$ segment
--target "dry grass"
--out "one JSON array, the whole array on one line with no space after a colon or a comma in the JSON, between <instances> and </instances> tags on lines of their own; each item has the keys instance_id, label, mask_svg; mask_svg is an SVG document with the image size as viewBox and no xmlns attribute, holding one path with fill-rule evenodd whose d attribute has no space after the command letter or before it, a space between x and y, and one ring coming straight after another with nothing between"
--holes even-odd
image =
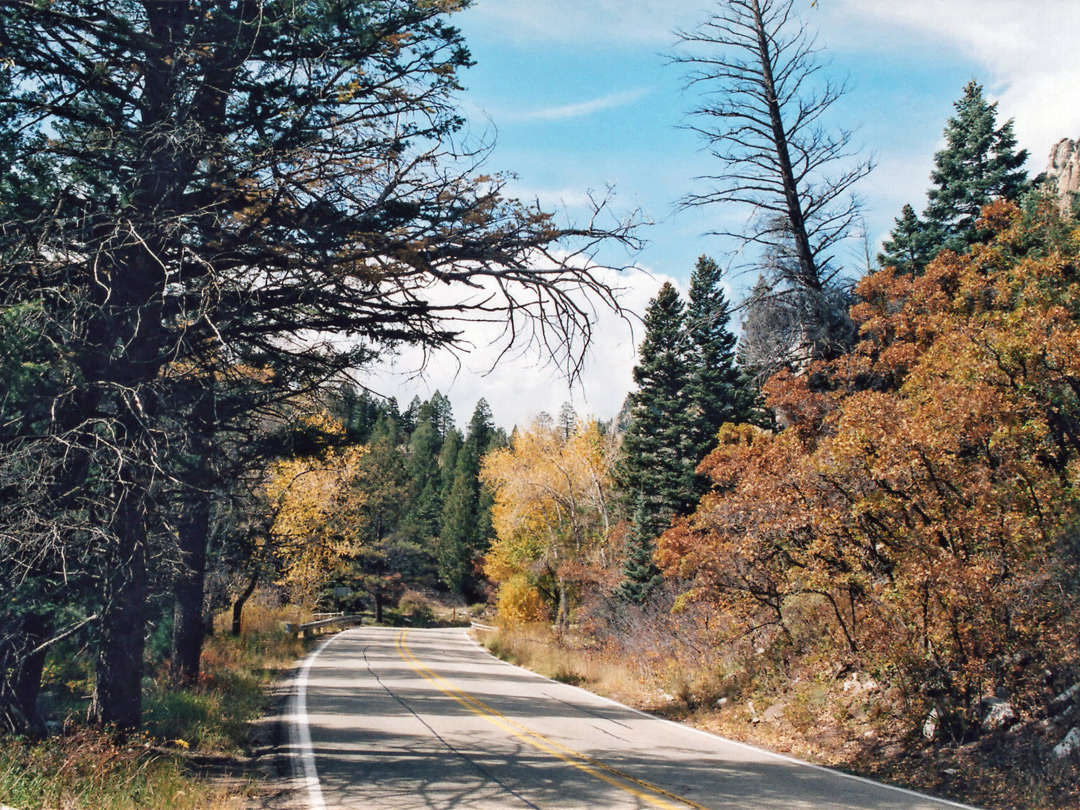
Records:
<instances>
[{"instance_id":1,"label":"dry grass","mask_svg":"<svg viewBox=\"0 0 1080 810\"><path fill-rule=\"evenodd\" d=\"M583 686L598 693L635 706L651 708L671 698L645 682L637 668L632 668L599 650L592 650L581 645L581 639L557 633L546 625L524 625L513 628L481 633L480 640L497 657L561 682Z\"/></svg>"},{"instance_id":2,"label":"dry grass","mask_svg":"<svg viewBox=\"0 0 1080 810\"><path fill-rule=\"evenodd\" d=\"M24 810L178 810L241 810L252 794L253 784L244 781L219 784L194 778L189 774L180 758L160 751L150 737L138 736L119 744L94 731L84 730L74 734L37 743L9 739L0 749L0 802Z\"/></svg>"},{"instance_id":3,"label":"dry grass","mask_svg":"<svg viewBox=\"0 0 1080 810\"><path fill-rule=\"evenodd\" d=\"M720 735L825 765L994 810L1076 810L1080 805L1080 773L1076 755L1061 761L1049 754L1053 743L1069 728L1080 723L1080 707L1050 724L1057 730L1048 735L1048 721L1035 717L1025 718L1014 728L963 744L928 744L906 722L903 696L863 674L836 667L836 661L769 649L753 650L741 669L732 660L709 661L698 652L667 649L662 656L639 634L633 655L625 650L626 638L605 648L585 636L557 633L547 626L529 626L482 634L481 639L496 656L558 680L574 683L637 708L689 723Z\"/></svg>"},{"instance_id":4,"label":"dry grass","mask_svg":"<svg viewBox=\"0 0 1080 810\"><path fill-rule=\"evenodd\" d=\"M0 746L0 804L26 810L238 810L249 807L260 791L247 754L251 724L266 712L270 704L269 689L278 676L304 654L304 644L282 629L283 620L295 621L296 616L256 599L245 613L244 634L236 639L228 634L224 616L218 619L219 631L205 643L200 681L192 688L177 688L167 669L147 681L144 691L144 731L119 742L97 731L78 727L78 714L71 715L68 734L37 742L7 739ZM69 675L70 662L64 662L56 671ZM75 680L76 691L85 691L85 682Z\"/></svg>"}]
</instances>

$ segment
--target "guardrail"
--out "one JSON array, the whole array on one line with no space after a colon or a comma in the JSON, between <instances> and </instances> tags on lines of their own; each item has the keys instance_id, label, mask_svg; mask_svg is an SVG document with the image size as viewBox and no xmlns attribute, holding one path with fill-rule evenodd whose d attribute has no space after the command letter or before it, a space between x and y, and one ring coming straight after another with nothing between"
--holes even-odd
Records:
<instances>
[{"instance_id":1,"label":"guardrail","mask_svg":"<svg viewBox=\"0 0 1080 810\"><path fill-rule=\"evenodd\" d=\"M489 625L483 624L473 621L471 624L471 628L475 630L491 631L495 631L498 629L496 627Z\"/></svg>"},{"instance_id":2,"label":"guardrail","mask_svg":"<svg viewBox=\"0 0 1080 810\"><path fill-rule=\"evenodd\" d=\"M359 615L346 615L342 614L330 615L324 618L301 624L283 622L285 630L295 636L303 633L305 637L310 637L314 631L324 627L362 624L363 616ZM314 614L318 616L327 614Z\"/></svg>"}]
</instances>

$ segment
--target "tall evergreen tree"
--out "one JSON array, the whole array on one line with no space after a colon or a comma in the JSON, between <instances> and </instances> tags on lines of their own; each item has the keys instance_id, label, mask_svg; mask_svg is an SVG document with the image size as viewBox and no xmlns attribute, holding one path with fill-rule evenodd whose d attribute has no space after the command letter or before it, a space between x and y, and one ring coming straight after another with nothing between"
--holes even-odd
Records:
<instances>
[{"instance_id":1,"label":"tall evergreen tree","mask_svg":"<svg viewBox=\"0 0 1080 810\"><path fill-rule=\"evenodd\" d=\"M748 420L753 403L753 393L748 391L735 364L736 338L730 329L730 307L722 287L723 270L712 258L701 255L691 276L686 324L689 341L690 362L688 390L691 407L691 439L694 450L693 459L696 465L713 448L718 428L726 422L744 422Z\"/></svg>"},{"instance_id":2,"label":"tall evergreen tree","mask_svg":"<svg viewBox=\"0 0 1080 810\"><path fill-rule=\"evenodd\" d=\"M457 458L463 446L464 438L459 430L451 425L444 438L439 452L438 461L440 492L441 497L445 500L453 481L454 473L457 463Z\"/></svg>"},{"instance_id":3,"label":"tall evergreen tree","mask_svg":"<svg viewBox=\"0 0 1080 810\"><path fill-rule=\"evenodd\" d=\"M891 233L891 238L883 243L883 249L876 259L881 267L890 266L903 273L915 274L925 268L940 247L928 225L919 218L910 204L904 204L900 218L895 219L895 226Z\"/></svg>"},{"instance_id":4,"label":"tall evergreen tree","mask_svg":"<svg viewBox=\"0 0 1080 810\"><path fill-rule=\"evenodd\" d=\"M454 420L451 402L447 397L436 390L431 399L424 403L418 418L422 420L426 419L430 421L437 431L440 440L445 440L448 435L454 428Z\"/></svg>"},{"instance_id":5,"label":"tall evergreen tree","mask_svg":"<svg viewBox=\"0 0 1080 810\"><path fill-rule=\"evenodd\" d=\"M945 127L946 148L936 153L931 178L933 186L928 193L928 204L920 222L909 205L904 210L877 260L883 266L893 266L906 271L920 272L939 251L946 249L963 252L982 236L976 226L982 207L995 198L1017 199L1026 188L1027 176L1022 167L1028 156L1027 150L1017 151L1012 119L1000 126L996 126L997 104L985 101L981 85L973 80L964 88L964 95L954 105L956 112Z\"/></svg>"},{"instance_id":6,"label":"tall evergreen tree","mask_svg":"<svg viewBox=\"0 0 1080 810\"><path fill-rule=\"evenodd\" d=\"M405 460L399 444L399 425L389 414L381 414L375 426L367 450L360 462L361 477L356 484L363 492L359 513L360 519L356 527L360 547L351 555L348 567L352 582L370 596L374 607L377 621L381 621L384 606L402 587L405 579L415 579L422 555L419 545L400 530L409 501L409 482Z\"/></svg>"},{"instance_id":7,"label":"tall evergreen tree","mask_svg":"<svg viewBox=\"0 0 1080 810\"><path fill-rule=\"evenodd\" d=\"M567 441L574 432L577 425L578 416L573 406L570 402L565 402L561 405L557 419L557 425L564 441Z\"/></svg>"},{"instance_id":8,"label":"tall evergreen tree","mask_svg":"<svg viewBox=\"0 0 1080 810\"><path fill-rule=\"evenodd\" d=\"M430 544L439 533L439 521L443 504L441 480L438 461L443 441L426 404L420 407L420 419L409 440L406 467L412 489L411 506L406 520L411 534L418 540Z\"/></svg>"},{"instance_id":9,"label":"tall evergreen tree","mask_svg":"<svg viewBox=\"0 0 1080 810\"><path fill-rule=\"evenodd\" d=\"M453 591L471 599L477 598L479 580L477 562L490 543L493 536L490 510L491 506L490 497L485 495L480 482L480 462L495 434L491 411L486 401L482 398L478 403L471 418L466 439L456 457L453 473L442 511L441 531L436 551L440 579Z\"/></svg>"},{"instance_id":10,"label":"tall evergreen tree","mask_svg":"<svg viewBox=\"0 0 1080 810\"><path fill-rule=\"evenodd\" d=\"M479 460L472 445L465 444L459 453L442 510L440 535L436 547L436 561L439 578L452 592L465 595L472 585L472 556L469 552L470 543L475 531L475 513L478 496L478 487L476 479L479 473Z\"/></svg>"},{"instance_id":11,"label":"tall evergreen tree","mask_svg":"<svg viewBox=\"0 0 1080 810\"><path fill-rule=\"evenodd\" d=\"M399 426L403 434L406 438L411 435L418 425L420 412L423 406L423 404L418 395L414 395L407 408L401 415Z\"/></svg>"},{"instance_id":12,"label":"tall evergreen tree","mask_svg":"<svg viewBox=\"0 0 1080 810\"><path fill-rule=\"evenodd\" d=\"M981 85L972 80L965 88L963 97L955 103L956 116L949 119L945 130L946 148L935 155L935 167L930 177L935 185L928 193L929 202L924 217L928 223L942 232L945 248L964 249L973 239L982 207L995 198L1016 199L1025 188L1026 174L1022 167L1028 156L1026 149L1017 152L1012 119L996 128L997 103L990 104L984 99Z\"/></svg>"},{"instance_id":13,"label":"tall evergreen tree","mask_svg":"<svg viewBox=\"0 0 1080 810\"><path fill-rule=\"evenodd\" d=\"M630 395L630 423L623 439L617 474L624 501L630 506L640 501L640 523L635 529L653 538L664 529L673 516L685 513L694 502L694 451L690 417L690 371L685 310L677 292L670 283L665 283L645 314L645 335L639 350L639 361L632 374L638 389Z\"/></svg>"},{"instance_id":14,"label":"tall evergreen tree","mask_svg":"<svg viewBox=\"0 0 1080 810\"><path fill-rule=\"evenodd\" d=\"M638 497L629 535L627 539L627 554L623 568L624 579L620 584L617 591L618 596L628 601L639 605L644 604L662 583L662 575L653 558L654 547L653 538L649 533L644 508L644 499Z\"/></svg>"},{"instance_id":15,"label":"tall evergreen tree","mask_svg":"<svg viewBox=\"0 0 1080 810\"><path fill-rule=\"evenodd\" d=\"M466 443L474 445L480 457L487 452L491 441L495 434L495 427L492 412L489 405L485 399L481 398L476 405L467 430Z\"/></svg>"}]
</instances>

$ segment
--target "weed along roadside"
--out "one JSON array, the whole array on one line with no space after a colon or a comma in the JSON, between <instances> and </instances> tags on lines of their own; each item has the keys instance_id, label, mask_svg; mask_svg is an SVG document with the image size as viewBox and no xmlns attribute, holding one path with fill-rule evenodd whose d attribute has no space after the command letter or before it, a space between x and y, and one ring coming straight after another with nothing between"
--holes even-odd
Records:
<instances>
[{"instance_id":1,"label":"weed along roadside","mask_svg":"<svg viewBox=\"0 0 1080 810\"><path fill-rule=\"evenodd\" d=\"M579 687L656 716L687 724L729 739L878 781L990 810L1073 810L1078 786L1071 780L1068 762L1062 756L1056 768L1035 769L1030 730L1017 725L1000 734L949 746L931 746L924 740L914 740L890 717L884 705L890 698L879 685L863 673L841 671L824 661L816 671L803 663L793 667L773 660L763 662L760 673L743 673L741 680L720 676L698 660L696 665L671 648L662 655L641 638L637 655L627 655L602 644L581 629L538 624L495 627L473 623L470 635L494 656L552 679Z\"/></svg>"},{"instance_id":2,"label":"weed along roadside","mask_svg":"<svg viewBox=\"0 0 1080 810\"><path fill-rule=\"evenodd\" d=\"M271 716L282 679L311 644L284 630L285 609L269 607L257 597L246 614L244 633L237 638L226 632L223 619L203 650L201 678L192 687L179 687L165 664L144 680L143 730L115 737L86 725L88 667L75 655L57 655L50 664L41 701L50 734L42 739L8 738L0 748L0 805L19 810L137 810L244 810L274 807L286 790L276 777L283 771L275 760L277 730Z\"/></svg>"},{"instance_id":3,"label":"weed along roadside","mask_svg":"<svg viewBox=\"0 0 1080 810\"><path fill-rule=\"evenodd\" d=\"M73 651L60 646L48 664L41 701L49 732L39 739L6 737L0 747L0 809L7 810L293 810L298 804L286 742L288 729L285 714L290 681L299 663L321 640L346 628L374 622L373 614L319 614L279 604L277 593L255 593L244 615L243 632L237 637L228 632L229 617L220 615L202 653L200 680L191 687L181 687L166 663L159 664L143 682L143 729L124 735L111 735L92 728L86 721L91 668ZM395 608L384 611L384 624L400 626L466 625L473 614L459 606L443 607L414 592L406 592Z\"/></svg>"}]
</instances>

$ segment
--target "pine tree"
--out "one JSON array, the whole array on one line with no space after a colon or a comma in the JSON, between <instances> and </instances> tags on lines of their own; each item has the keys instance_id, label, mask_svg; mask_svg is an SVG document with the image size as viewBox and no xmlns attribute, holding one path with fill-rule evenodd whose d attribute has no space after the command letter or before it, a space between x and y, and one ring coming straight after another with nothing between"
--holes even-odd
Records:
<instances>
[{"instance_id":1,"label":"pine tree","mask_svg":"<svg viewBox=\"0 0 1080 810\"><path fill-rule=\"evenodd\" d=\"M490 509L491 505L490 496L483 491L479 480L481 457L496 434L490 408L485 400L480 399L471 418L467 436L456 457L452 476L443 507L440 535L436 551L440 579L453 591L474 600L478 595L478 559L489 546L493 536Z\"/></svg>"},{"instance_id":2,"label":"pine tree","mask_svg":"<svg viewBox=\"0 0 1080 810\"><path fill-rule=\"evenodd\" d=\"M434 425L441 440L444 440L454 427L454 422L451 401L437 390L432 396L430 400L424 403L418 416L418 421L429 420Z\"/></svg>"},{"instance_id":3,"label":"pine tree","mask_svg":"<svg viewBox=\"0 0 1080 810\"><path fill-rule=\"evenodd\" d=\"M653 558L654 547L645 513L643 498L638 498L630 533L627 539L627 555L623 569L624 579L617 589L617 594L627 601L640 605L644 604L662 583L662 575Z\"/></svg>"},{"instance_id":4,"label":"pine tree","mask_svg":"<svg viewBox=\"0 0 1080 810\"><path fill-rule=\"evenodd\" d=\"M623 440L617 474L624 501L628 504L639 503L641 523L636 528L654 536L663 530L673 516L685 513L694 503L694 452L690 416L690 371L684 306L673 286L666 282L649 306L645 316L645 335L639 350L639 361L632 374L638 389L630 395L630 423Z\"/></svg>"},{"instance_id":5,"label":"pine tree","mask_svg":"<svg viewBox=\"0 0 1080 810\"><path fill-rule=\"evenodd\" d=\"M423 404L418 395L414 395L409 405L401 415L399 426L402 432L406 438L411 435L419 423L420 412L423 406Z\"/></svg>"},{"instance_id":6,"label":"pine tree","mask_svg":"<svg viewBox=\"0 0 1080 810\"><path fill-rule=\"evenodd\" d=\"M444 442L435 425L430 419L422 418L409 438L408 447L408 468L410 479L416 483L418 488L422 489L432 480L438 487L439 469L438 459Z\"/></svg>"},{"instance_id":7,"label":"pine tree","mask_svg":"<svg viewBox=\"0 0 1080 810\"><path fill-rule=\"evenodd\" d=\"M406 580L416 579L423 560L422 547L400 529L409 503L409 479L404 456L398 443L399 429L396 419L383 413L374 427L368 447L359 464L360 477L355 485L362 493L359 519L353 528L360 542L351 555L348 566L348 577L355 586L369 595L374 606L377 622L381 622L385 605L400 594Z\"/></svg>"},{"instance_id":8,"label":"pine tree","mask_svg":"<svg viewBox=\"0 0 1080 810\"><path fill-rule=\"evenodd\" d=\"M1028 157L1027 150L1017 151L1012 119L996 127L997 103L990 104L984 99L981 85L973 80L965 87L963 97L954 104L956 115L949 120L945 129L946 147L935 154L935 164L931 176L933 186L928 193L928 203L921 220L915 216L912 207L906 206L877 261L883 266L893 266L906 272L920 272L943 248L963 252L982 237L976 225L982 208L994 198L1018 199L1027 186L1026 172L1022 168Z\"/></svg>"},{"instance_id":9,"label":"pine tree","mask_svg":"<svg viewBox=\"0 0 1080 810\"><path fill-rule=\"evenodd\" d=\"M439 531L439 523L443 506L442 487L438 460L442 445L442 438L433 420L429 403L422 403L416 410L418 423L409 438L406 461L406 472L410 489L408 508L402 520L402 532L414 541L431 549Z\"/></svg>"},{"instance_id":10,"label":"pine tree","mask_svg":"<svg viewBox=\"0 0 1080 810\"><path fill-rule=\"evenodd\" d=\"M947 147L935 155L935 168L930 176L935 186L928 193L929 202L924 217L930 227L940 229L944 248L963 250L976 238L976 224L983 206L994 198L1016 199L1024 189L1027 175L1022 168L1028 155L1025 149L1017 153L1012 119L996 129L997 103L988 104L983 97L981 85L972 80L965 88L963 97L955 104L956 116L949 119L945 132Z\"/></svg>"},{"instance_id":11,"label":"pine tree","mask_svg":"<svg viewBox=\"0 0 1080 810\"><path fill-rule=\"evenodd\" d=\"M712 258L701 256L691 276L689 308L685 308L672 284L665 284L650 305L645 317L646 331L633 374L638 387L629 398L629 423L623 441L617 473L624 502L634 509L623 582L618 591L623 597L639 603L645 600L659 582L659 573L652 561L653 539L665 530L673 517L689 512L705 489L705 484L695 473L697 465L711 448L722 423L747 421L753 408L753 393L735 365L736 339L729 329L730 309L722 288L722 270Z\"/></svg>"},{"instance_id":12,"label":"pine tree","mask_svg":"<svg viewBox=\"0 0 1080 810\"><path fill-rule=\"evenodd\" d=\"M736 338L730 330L730 308L722 287L723 271L712 258L701 255L691 276L687 314L687 330L690 352L689 397L692 408L691 435L694 463L698 464L714 446L718 429L726 422L740 423L748 420L753 402L753 393L747 390L735 364Z\"/></svg>"},{"instance_id":13,"label":"pine tree","mask_svg":"<svg viewBox=\"0 0 1080 810\"><path fill-rule=\"evenodd\" d=\"M568 440L576 429L578 416L573 406L570 402L565 402L561 405L557 420L557 424L564 441Z\"/></svg>"},{"instance_id":14,"label":"pine tree","mask_svg":"<svg viewBox=\"0 0 1080 810\"><path fill-rule=\"evenodd\" d=\"M440 476L440 496L444 501L447 496L452 485L458 457L462 448L464 439L460 431L455 427L451 425L444 437L438 458L438 465Z\"/></svg>"},{"instance_id":15,"label":"pine tree","mask_svg":"<svg viewBox=\"0 0 1080 810\"><path fill-rule=\"evenodd\" d=\"M345 382L328 398L330 413L344 426L347 443L362 444L368 441L375 424L383 410L382 404L366 390L358 389L352 382Z\"/></svg>"},{"instance_id":16,"label":"pine tree","mask_svg":"<svg viewBox=\"0 0 1080 810\"><path fill-rule=\"evenodd\" d=\"M466 594L473 584L473 557L470 547L476 532L476 509L479 493L478 489L479 461L474 445L466 443L458 454L455 468L442 510L440 535L436 548L437 569L441 580L453 593Z\"/></svg>"},{"instance_id":17,"label":"pine tree","mask_svg":"<svg viewBox=\"0 0 1080 810\"><path fill-rule=\"evenodd\" d=\"M489 405L485 399L481 398L475 408L468 427L466 443L471 443L475 446L478 456L482 456L488 449L490 443L495 434L493 415Z\"/></svg>"},{"instance_id":18,"label":"pine tree","mask_svg":"<svg viewBox=\"0 0 1080 810\"><path fill-rule=\"evenodd\" d=\"M900 217L895 220L895 226L891 233L891 239L884 242L882 252L876 257L880 267L892 267L903 273L913 274L921 272L937 252L934 248L936 240L929 226L919 218L910 204L905 204Z\"/></svg>"}]
</instances>

